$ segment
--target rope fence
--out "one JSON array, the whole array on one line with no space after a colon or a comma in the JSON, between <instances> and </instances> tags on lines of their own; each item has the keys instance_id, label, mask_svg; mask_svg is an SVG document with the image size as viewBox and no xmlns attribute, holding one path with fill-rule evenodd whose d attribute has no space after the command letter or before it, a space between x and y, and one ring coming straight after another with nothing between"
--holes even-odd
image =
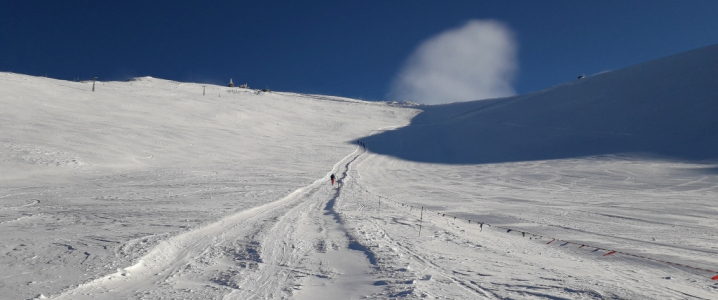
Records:
<instances>
[{"instance_id":1,"label":"rope fence","mask_svg":"<svg viewBox=\"0 0 718 300\"><path fill-rule=\"evenodd\" d=\"M479 226L481 233L485 224L491 228L504 230L508 233L520 233L523 238L529 235L531 239L551 239L545 244L561 243L561 246L573 245L578 246L577 249L595 249L592 251L602 251L606 252L600 256L604 257L614 255L623 255L638 258L655 262L703 272L712 274L711 280L718 280L718 271L688 265L654 258L643 255L635 254L623 251L613 250L595 246L585 243L574 242L539 234L534 233L524 230L519 230L515 229L470 219L466 219L453 215L429 210L421 206L415 206L407 203L399 202L383 196L377 195L379 203L384 199L384 202L391 202L408 208L410 212L416 209L421 211L420 229L425 215L429 215L435 212L439 217L446 218L450 218L462 220L466 220L468 224L475 224ZM372 194L367 190L362 187L367 193ZM418 232L420 237L421 231Z\"/></svg>"}]
</instances>

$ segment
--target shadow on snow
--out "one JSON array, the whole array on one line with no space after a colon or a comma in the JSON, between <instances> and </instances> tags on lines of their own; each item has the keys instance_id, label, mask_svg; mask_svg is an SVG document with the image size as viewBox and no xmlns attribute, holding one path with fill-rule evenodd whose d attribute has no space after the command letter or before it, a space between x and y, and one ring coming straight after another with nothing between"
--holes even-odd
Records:
<instances>
[{"instance_id":1,"label":"shadow on snow","mask_svg":"<svg viewBox=\"0 0 718 300\"><path fill-rule=\"evenodd\" d=\"M415 117L409 126L360 139L373 152L411 161L448 164L480 164L558 159L602 155L631 153L691 162L708 162L718 159L718 81L718 44L610 72L602 73L535 93L507 98L418 107L423 111ZM717 168L703 168L702 172L717 173Z\"/></svg>"}]
</instances>

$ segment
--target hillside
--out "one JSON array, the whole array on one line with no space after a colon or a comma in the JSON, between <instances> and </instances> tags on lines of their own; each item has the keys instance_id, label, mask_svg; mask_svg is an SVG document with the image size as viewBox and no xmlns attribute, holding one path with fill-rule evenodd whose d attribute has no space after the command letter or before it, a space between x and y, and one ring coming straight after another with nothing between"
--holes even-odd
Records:
<instances>
[{"instance_id":1,"label":"hillside","mask_svg":"<svg viewBox=\"0 0 718 300\"><path fill-rule=\"evenodd\" d=\"M718 293L718 205L717 143L718 45L572 81L550 89L516 97L432 106L405 106L327 96L251 90L141 77L128 82L98 82L94 93L91 82L72 82L0 72L0 299L588 299L714 299Z\"/></svg>"},{"instance_id":2,"label":"hillside","mask_svg":"<svg viewBox=\"0 0 718 300\"><path fill-rule=\"evenodd\" d=\"M367 138L373 144L372 151L414 161L464 164L541 160L611 154L630 153L693 161L709 160L718 158L718 100L718 44L618 70L598 74L531 94L493 100L420 107L424 111L413 119L410 126Z\"/></svg>"},{"instance_id":3,"label":"hillside","mask_svg":"<svg viewBox=\"0 0 718 300\"><path fill-rule=\"evenodd\" d=\"M415 112L386 105L337 97L275 92L265 93L253 90L207 85L204 97L202 84L176 82L144 76L127 82L97 82L94 93L91 82L73 82L9 73L0 73L0 224L2 257L0 264L4 274L14 274L0 280L1 299L26 299L40 294L51 295L88 280L100 277L132 264L164 239L209 224L234 213L275 201L320 178L326 178L334 165L354 150L353 139L384 127L405 125Z\"/></svg>"}]
</instances>

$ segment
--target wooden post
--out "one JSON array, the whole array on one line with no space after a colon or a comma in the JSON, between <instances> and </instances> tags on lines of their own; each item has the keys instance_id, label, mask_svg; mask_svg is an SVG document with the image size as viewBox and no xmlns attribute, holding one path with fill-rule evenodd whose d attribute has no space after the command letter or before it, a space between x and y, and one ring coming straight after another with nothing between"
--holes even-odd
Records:
<instances>
[{"instance_id":1,"label":"wooden post","mask_svg":"<svg viewBox=\"0 0 718 300\"><path fill-rule=\"evenodd\" d=\"M205 96L206 85L205 87L203 84L203 96Z\"/></svg>"},{"instance_id":2,"label":"wooden post","mask_svg":"<svg viewBox=\"0 0 718 300\"><path fill-rule=\"evenodd\" d=\"M421 211L420 226L419 233L419 237L420 235L422 226L423 218L423 207L422 205Z\"/></svg>"},{"instance_id":3,"label":"wooden post","mask_svg":"<svg viewBox=\"0 0 718 300\"><path fill-rule=\"evenodd\" d=\"M92 92L96 91L95 90L95 83L97 79L97 77L93 77L93 81Z\"/></svg>"}]
</instances>

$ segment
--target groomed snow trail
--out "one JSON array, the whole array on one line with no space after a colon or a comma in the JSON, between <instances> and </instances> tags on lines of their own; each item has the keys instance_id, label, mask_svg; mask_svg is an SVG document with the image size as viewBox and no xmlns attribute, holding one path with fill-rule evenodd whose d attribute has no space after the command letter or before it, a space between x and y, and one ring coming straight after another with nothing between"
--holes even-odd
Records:
<instances>
[{"instance_id":1,"label":"groomed snow trail","mask_svg":"<svg viewBox=\"0 0 718 300\"><path fill-rule=\"evenodd\" d=\"M357 149L334 166L331 172L338 175L338 182L332 187L328 181L329 174L277 201L234 214L214 223L176 236L162 242L134 265L114 273L81 285L60 295L55 299L163 299L167 298L184 299L279 299L292 297L294 290L301 290L305 280L311 285L337 285L342 298L357 298L376 291L376 287L372 285L370 263L363 251L349 249L353 242L333 209L350 165L364 151ZM305 295L316 299L317 294L313 292ZM324 293L328 299L336 296ZM356 278L363 278L363 282L357 282ZM350 282L344 277L353 277Z\"/></svg>"},{"instance_id":2,"label":"groomed snow trail","mask_svg":"<svg viewBox=\"0 0 718 300\"><path fill-rule=\"evenodd\" d=\"M338 178L335 186L330 186L325 180L319 185L306 192L301 204L293 208L283 215L267 233L261 248L263 264L259 271L244 277L240 280L245 283L224 298L226 299L278 299L293 296L297 299L358 299L380 291L373 283L369 259L345 228L343 223L335 209L336 202L341 195L350 165L364 152L359 149L335 166L332 171Z\"/></svg>"}]
</instances>

